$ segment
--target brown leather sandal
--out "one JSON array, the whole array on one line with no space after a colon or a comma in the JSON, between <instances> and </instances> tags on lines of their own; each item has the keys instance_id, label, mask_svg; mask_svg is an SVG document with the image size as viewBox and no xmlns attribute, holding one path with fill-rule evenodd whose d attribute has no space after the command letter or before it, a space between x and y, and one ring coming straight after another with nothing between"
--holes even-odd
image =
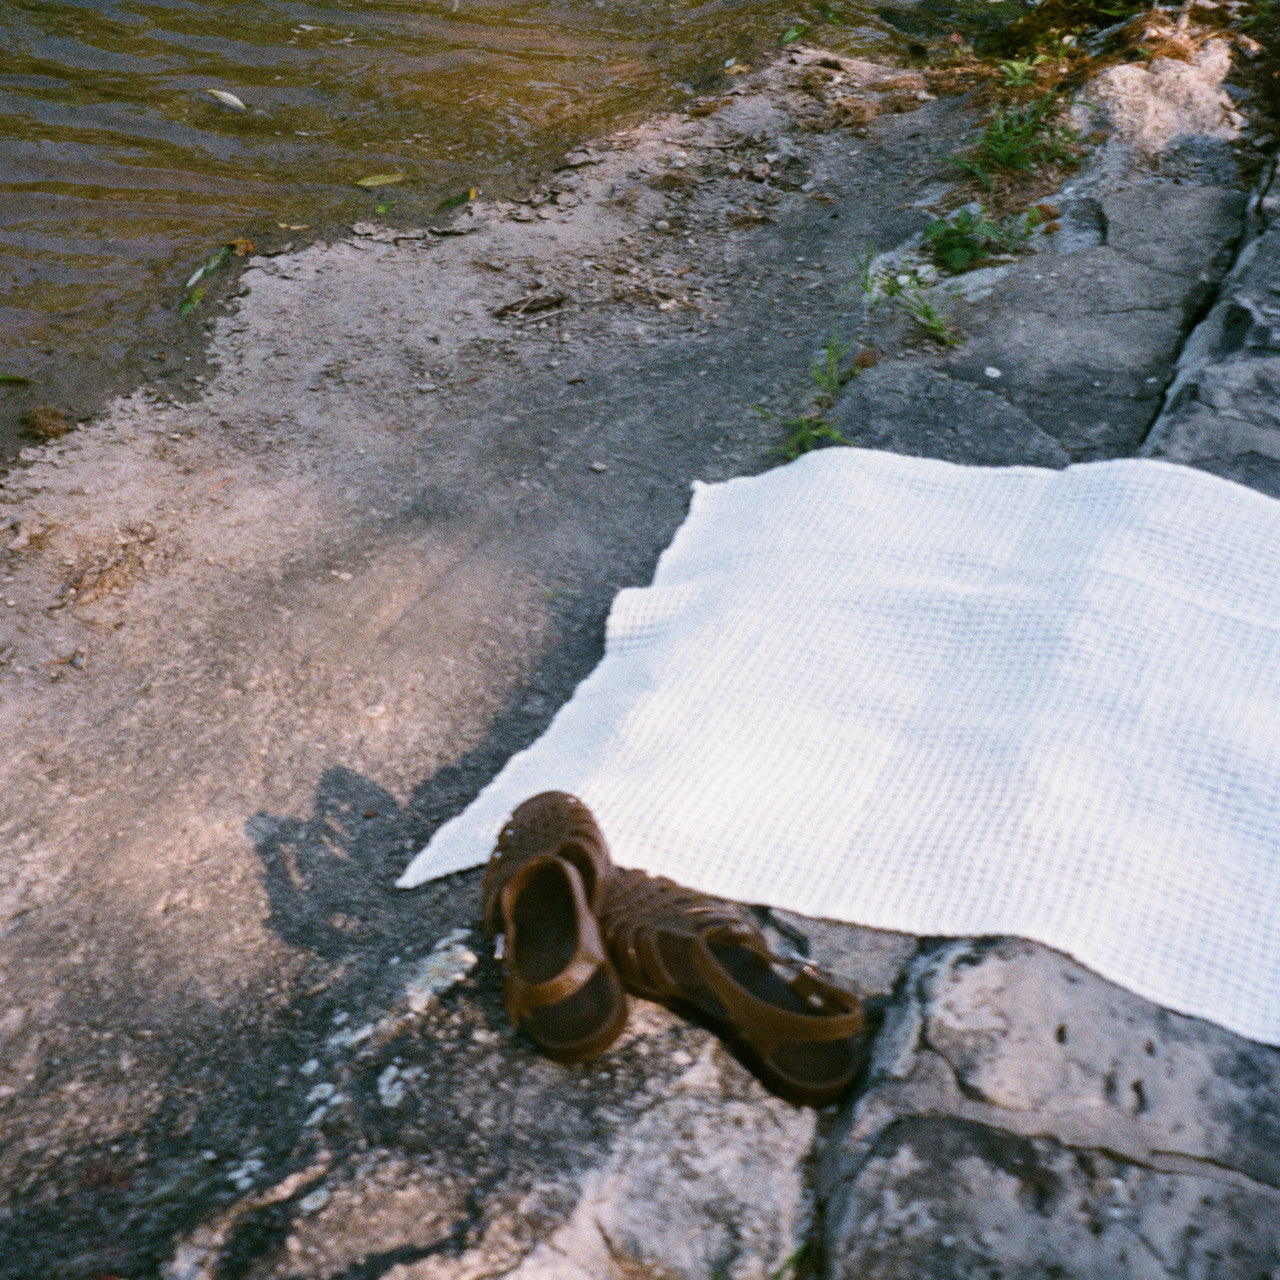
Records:
<instances>
[{"instance_id":1,"label":"brown leather sandal","mask_svg":"<svg viewBox=\"0 0 1280 1280\"><path fill-rule=\"evenodd\" d=\"M602 942L596 915L606 884L615 872L601 832L584 804L563 792L545 792L520 804L506 824L493 851L482 882L483 915L487 931L498 940L495 953L502 963L509 1016L554 1060L567 1064L583 1062L605 1051L620 1036L627 1019L627 999Z\"/></svg>"},{"instance_id":2,"label":"brown leather sandal","mask_svg":"<svg viewBox=\"0 0 1280 1280\"><path fill-rule=\"evenodd\" d=\"M838 1099L853 1086L864 1067L871 1043L860 999L811 965L774 955L756 924L740 908L640 871L618 870L607 884L600 922L608 948L628 992L701 1017L737 1050L745 1063L772 1091L793 1102L821 1106Z\"/></svg>"}]
</instances>

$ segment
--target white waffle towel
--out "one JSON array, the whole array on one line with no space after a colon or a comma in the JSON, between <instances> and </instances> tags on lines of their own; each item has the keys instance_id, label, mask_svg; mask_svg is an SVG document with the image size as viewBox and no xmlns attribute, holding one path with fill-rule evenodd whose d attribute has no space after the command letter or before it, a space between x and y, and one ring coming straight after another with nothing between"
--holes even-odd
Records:
<instances>
[{"instance_id":1,"label":"white waffle towel","mask_svg":"<svg viewBox=\"0 0 1280 1280\"><path fill-rule=\"evenodd\" d=\"M1148 459L1043 468L976 468L839 447L757 477L695 487L690 514L661 558L651 588L620 591L608 619L605 656L534 745L516 755L468 809L440 829L399 880L401 888L485 862L501 824L522 798L553 787L579 795L599 818L618 865L642 868L717 895L870 926L930 935L1016 934L1052 945L1144 997L1260 1040L1280 1044L1280 502L1207 474Z\"/></svg>"}]
</instances>

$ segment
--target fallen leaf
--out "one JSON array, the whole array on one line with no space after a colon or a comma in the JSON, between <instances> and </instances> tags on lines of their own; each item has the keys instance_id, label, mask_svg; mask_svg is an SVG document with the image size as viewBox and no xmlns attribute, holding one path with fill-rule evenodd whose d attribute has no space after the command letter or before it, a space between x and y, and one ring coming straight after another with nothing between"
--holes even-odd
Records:
<instances>
[{"instance_id":1,"label":"fallen leaf","mask_svg":"<svg viewBox=\"0 0 1280 1280\"><path fill-rule=\"evenodd\" d=\"M53 405L46 404L34 407L23 416L22 423L25 433L40 440L49 440L58 438L70 432L73 426L61 409Z\"/></svg>"},{"instance_id":2,"label":"fallen leaf","mask_svg":"<svg viewBox=\"0 0 1280 1280\"><path fill-rule=\"evenodd\" d=\"M765 222L772 222L773 220L769 215L762 212L753 205L747 204L744 209L732 211L727 220L731 225L742 226Z\"/></svg>"},{"instance_id":3,"label":"fallen leaf","mask_svg":"<svg viewBox=\"0 0 1280 1280\"><path fill-rule=\"evenodd\" d=\"M705 100L694 104L688 111L688 115L692 118L699 118L711 115L720 110L729 99L721 97Z\"/></svg>"},{"instance_id":4,"label":"fallen leaf","mask_svg":"<svg viewBox=\"0 0 1280 1280\"><path fill-rule=\"evenodd\" d=\"M23 375L2 373L0 376L0 384L15 385L27 385L31 383L32 379Z\"/></svg>"},{"instance_id":5,"label":"fallen leaf","mask_svg":"<svg viewBox=\"0 0 1280 1280\"><path fill-rule=\"evenodd\" d=\"M542 293L526 295L492 311L493 316L521 316L534 314L561 306L567 299L567 293Z\"/></svg>"},{"instance_id":6,"label":"fallen leaf","mask_svg":"<svg viewBox=\"0 0 1280 1280\"><path fill-rule=\"evenodd\" d=\"M216 252L192 274L186 282L183 288L190 289L205 276L225 265L232 255L233 248L230 244L222 247Z\"/></svg>"},{"instance_id":7,"label":"fallen leaf","mask_svg":"<svg viewBox=\"0 0 1280 1280\"><path fill-rule=\"evenodd\" d=\"M365 188L376 188L395 184L404 180L407 176L404 172L375 173L355 180L355 185Z\"/></svg>"},{"instance_id":8,"label":"fallen leaf","mask_svg":"<svg viewBox=\"0 0 1280 1280\"><path fill-rule=\"evenodd\" d=\"M477 188L471 187L467 191L448 198L440 203L433 212L439 213L459 207L475 199L478 193Z\"/></svg>"},{"instance_id":9,"label":"fallen leaf","mask_svg":"<svg viewBox=\"0 0 1280 1280\"><path fill-rule=\"evenodd\" d=\"M192 290L183 301L179 309L181 315L187 315L197 307L205 294L205 287L203 285Z\"/></svg>"},{"instance_id":10,"label":"fallen leaf","mask_svg":"<svg viewBox=\"0 0 1280 1280\"><path fill-rule=\"evenodd\" d=\"M255 242L251 239L245 239L239 238L232 241L229 246L236 257L243 257L254 251L255 247Z\"/></svg>"},{"instance_id":11,"label":"fallen leaf","mask_svg":"<svg viewBox=\"0 0 1280 1280\"><path fill-rule=\"evenodd\" d=\"M223 104L235 110L243 111L247 110L246 104L234 94L224 90L209 87L205 92Z\"/></svg>"}]
</instances>

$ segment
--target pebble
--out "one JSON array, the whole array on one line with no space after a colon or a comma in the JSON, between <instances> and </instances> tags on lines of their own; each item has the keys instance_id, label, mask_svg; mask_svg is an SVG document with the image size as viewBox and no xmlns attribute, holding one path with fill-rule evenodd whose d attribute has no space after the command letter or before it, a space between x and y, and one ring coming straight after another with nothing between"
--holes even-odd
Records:
<instances>
[{"instance_id":1,"label":"pebble","mask_svg":"<svg viewBox=\"0 0 1280 1280\"><path fill-rule=\"evenodd\" d=\"M314 1190L302 1198L298 1203L299 1210L305 1214L311 1214L317 1212L325 1206L331 1197L330 1191L326 1188L321 1187Z\"/></svg>"},{"instance_id":2,"label":"pebble","mask_svg":"<svg viewBox=\"0 0 1280 1280\"><path fill-rule=\"evenodd\" d=\"M463 941L470 936L469 930L455 930L441 939L427 956L414 965L404 988L408 1007L413 1014L421 1015L443 994L469 974L478 962L478 957Z\"/></svg>"},{"instance_id":3,"label":"pebble","mask_svg":"<svg viewBox=\"0 0 1280 1280\"><path fill-rule=\"evenodd\" d=\"M252 1185L258 1174L264 1167L264 1161L257 1157L248 1157L225 1173L227 1178L241 1193L247 1191Z\"/></svg>"},{"instance_id":4,"label":"pebble","mask_svg":"<svg viewBox=\"0 0 1280 1280\"><path fill-rule=\"evenodd\" d=\"M385 1108L392 1109L397 1107L404 1101L407 1085L423 1073L421 1067L400 1068L393 1064L385 1068L378 1078L376 1086L380 1102Z\"/></svg>"},{"instance_id":5,"label":"pebble","mask_svg":"<svg viewBox=\"0 0 1280 1280\"><path fill-rule=\"evenodd\" d=\"M329 1037L326 1042L326 1047L332 1050L352 1047L372 1037L375 1029L374 1024L370 1023L354 1029L344 1027Z\"/></svg>"}]
</instances>

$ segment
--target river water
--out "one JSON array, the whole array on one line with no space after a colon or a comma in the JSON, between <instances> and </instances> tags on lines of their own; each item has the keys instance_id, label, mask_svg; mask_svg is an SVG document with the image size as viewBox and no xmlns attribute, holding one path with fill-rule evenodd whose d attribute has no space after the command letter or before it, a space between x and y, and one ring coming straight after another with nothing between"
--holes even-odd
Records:
<instances>
[{"instance_id":1,"label":"river water","mask_svg":"<svg viewBox=\"0 0 1280 1280\"><path fill-rule=\"evenodd\" d=\"M50 398L75 414L128 361L145 373L149 347L170 345L183 282L221 243L254 228L299 227L298 236L356 217L409 221L471 186L500 195L553 155L624 117L682 100L723 80L726 61L757 59L803 22L818 36L871 53L894 44L893 30L873 15L870 0L649 0L645 4L590 0L2 0L0 14L0 442L25 407ZM407 175L397 186L364 190L355 180L388 171ZM208 89L236 96L245 110L221 103Z\"/></svg>"}]
</instances>

